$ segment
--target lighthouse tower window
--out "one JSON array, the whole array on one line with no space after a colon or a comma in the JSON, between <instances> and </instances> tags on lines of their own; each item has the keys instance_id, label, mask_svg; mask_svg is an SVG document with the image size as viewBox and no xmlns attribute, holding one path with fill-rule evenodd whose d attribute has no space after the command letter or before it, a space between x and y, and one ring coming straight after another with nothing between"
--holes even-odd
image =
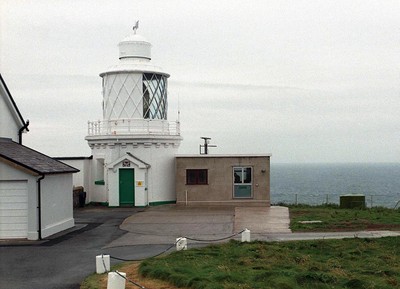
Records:
<instances>
[{"instance_id":1,"label":"lighthouse tower window","mask_svg":"<svg viewBox=\"0 0 400 289\"><path fill-rule=\"evenodd\" d=\"M159 74L147 73L143 73L143 117L146 119L167 119L167 80L165 76Z\"/></svg>"}]
</instances>

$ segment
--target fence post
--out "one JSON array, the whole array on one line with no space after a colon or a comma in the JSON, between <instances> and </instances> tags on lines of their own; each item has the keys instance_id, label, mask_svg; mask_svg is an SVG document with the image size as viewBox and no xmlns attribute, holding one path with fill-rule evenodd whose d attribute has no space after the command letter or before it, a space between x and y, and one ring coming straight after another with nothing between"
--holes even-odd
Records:
<instances>
[{"instance_id":1,"label":"fence post","mask_svg":"<svg viewBox=\"0 0 400 289\"><path fill-rule=\"evenodd\" d=\"M187 239L182 237L176 239L176 250L179 251L183 250L187 250Z\"/></svg>"},{"instance_id":2,"label":"fence post","mask_svg":"<svg viewBox=\"0 0 400 289\"><path fill-rule=\"evenodd\" d=\"M329 194L326 194L326 204L330 203L329 202Z\"/></svg>"},{"instance_id":3,"label":"fence post","mask_svg":"<svg viewBox=\"0 0 400 289\"><path fill-rule=\"evenodd\" d=\"M373 195L370 195L371 207L372 209L373 205Z\"/></svg>"},{"instance_id":4,"label":"fence post","mask_svg":"<svg viewBox=\"0 0 400 289\"><path fill-rule=\"evenodd\" d=\"M298 195L296 192L295 197L295 205L299 204L298 203L298 196L296 195Z\"/></svg>"}]
</instances>

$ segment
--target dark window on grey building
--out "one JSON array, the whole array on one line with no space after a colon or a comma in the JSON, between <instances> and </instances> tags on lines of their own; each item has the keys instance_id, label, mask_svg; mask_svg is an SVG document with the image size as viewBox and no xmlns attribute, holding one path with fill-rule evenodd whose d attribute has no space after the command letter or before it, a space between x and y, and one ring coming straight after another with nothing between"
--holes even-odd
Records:
<instances>
[{"instance_id":1,"label":"dark window on grey building","mask_svg":"<svg viewBox=\"0 0 400 289\"><path fill-rule=\"evenodd\" d=\"M208 184L208 170L206 169L187 169L186 172L186 184L189 185L204 185Z\"/></svg>"}]
</instances>

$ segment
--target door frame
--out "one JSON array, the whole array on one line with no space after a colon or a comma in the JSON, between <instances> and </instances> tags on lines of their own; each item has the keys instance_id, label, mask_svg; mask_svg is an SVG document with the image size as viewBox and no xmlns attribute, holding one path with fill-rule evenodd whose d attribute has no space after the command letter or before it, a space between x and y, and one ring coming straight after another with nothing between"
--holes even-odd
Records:
<instances>
[{"instance_id":1,"label":"door frame","mask_svg":"<svg viewBox=\"0 0 400 289\"><path fill-rule=\"evenodd\" d=\"M119 168L118 173L118 181L119 187L118 185L119 197L119 206L135 206L135 169L133 168ZM122 176L120 172L122 171L131 171L132 173L132 203L121 203L121 199L122 194L127 193L122 191L123 189L123 187L121 187L121 178Z\"/></svg>"}]
</instances>

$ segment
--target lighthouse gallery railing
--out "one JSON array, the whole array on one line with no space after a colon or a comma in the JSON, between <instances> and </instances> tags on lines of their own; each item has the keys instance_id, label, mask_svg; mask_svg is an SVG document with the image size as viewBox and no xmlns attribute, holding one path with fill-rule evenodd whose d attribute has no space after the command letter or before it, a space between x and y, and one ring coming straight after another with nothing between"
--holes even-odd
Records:
<instances>
[{"instance_id":1,"label":"lighthouse gallery railing","mask_svg":"<svg viewBox=\"0 0 400 289\"><path fill-rule=\"evenodd\" d=\"M178 121L172 122L166 120L162 120L154 119L156 120L146 119L117 119L119 120L88 121L88 136L105 135L119 135L140 134L160 135L180 136L180 124Z\"/></svg>"}]
</instances>

